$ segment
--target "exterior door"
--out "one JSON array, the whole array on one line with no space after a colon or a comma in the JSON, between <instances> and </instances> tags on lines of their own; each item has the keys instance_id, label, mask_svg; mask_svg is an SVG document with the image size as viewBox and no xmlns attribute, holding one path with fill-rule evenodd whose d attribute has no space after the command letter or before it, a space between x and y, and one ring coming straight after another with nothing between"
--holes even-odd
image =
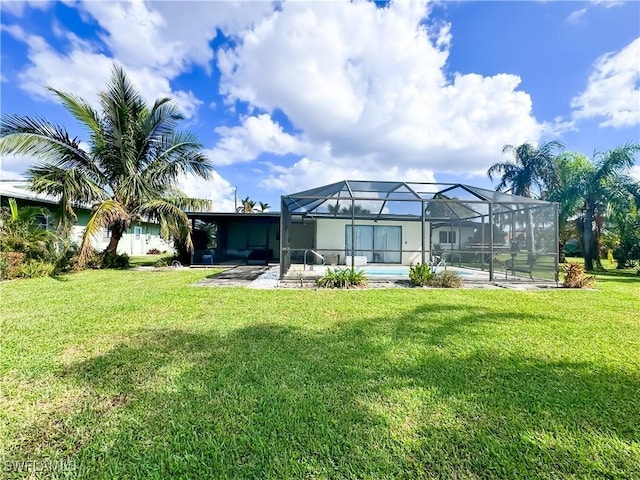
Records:
<instances>
[{"instance_id":1,"label":"exterior door","mask_svg":"<svg viewBox=\"0 0 640 480\"><path fill-rule=\"evenodd\" d=\"M133 238L132 253L135 255L142 255L146 253L144 249L144 240L142 232L142 226L134 226Z\"/></svg>"},{"instance_id":2,"label":"exterior door","mask_svg":"<svg viewBox=\"0 0 640 480\"><path fill-rule=\"evenodd\" d=\"M366 256L368 263L401 263L401 226L367 225L355 225L355 241L354 248L356 256ZM351 225L345 225L345 237L346 255L351 255Z\"/></svg>"}]
</instances>

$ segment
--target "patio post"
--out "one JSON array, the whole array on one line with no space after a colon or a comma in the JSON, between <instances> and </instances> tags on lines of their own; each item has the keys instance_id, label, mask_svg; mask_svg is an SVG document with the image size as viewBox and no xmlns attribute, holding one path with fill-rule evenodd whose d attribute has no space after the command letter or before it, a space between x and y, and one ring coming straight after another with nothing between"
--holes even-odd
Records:
<instances>
[{"instance_id":1,"label":"patio post","mask_svg":"<svg viewBox=\"0 0 640 480\"><path fill-rule=\"evenodd\" d=\"M490 252L489 273L489 277L490 281L494 281L494 239L493 216L493 204L489 202L489 222L490 228L489 232Z\"/></svg>"},{"instance_id":2,"label":"patio post","mask_svg":"<svg viewBox=\"0 0 640 480\"><path fill-rule=\"evenodd\" d=\"M351 246L351 269L354 270L355 266L355 209L355 201L352 195L351 204L352 202L351 223L351 241L352 239Z\"/></svg>"},{"instance_id":3,"label":"patio post","mask_svg":"<svg viewBox=\"0 0 640 480\"><path fill-rule=\"evenodd\" d=\"M421 200L421 237L421 264L424 265L425 263L425 226L426 221L424 200ZM401 261L402 263L402 258Z\"/></svg>"}]
</instances>

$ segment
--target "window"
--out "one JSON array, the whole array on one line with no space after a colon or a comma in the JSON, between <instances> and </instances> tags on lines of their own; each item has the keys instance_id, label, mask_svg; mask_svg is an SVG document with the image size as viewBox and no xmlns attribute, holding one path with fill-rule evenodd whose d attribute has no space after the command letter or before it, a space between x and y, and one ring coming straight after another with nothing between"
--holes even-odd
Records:
<instances>
[{"instance_id":1,"label":"window","mask_svg":"<svg viewBox=\"0 0 640 480\"><path fill-rule=\"evenodd\" d=\"M142 227L138 226L135 226L134 229L135 240L139 240L141 239L142 231Z\"/></svg>"},{"instance_id":2,"label":"window","mask_svg":"<svg viewBox=\"0 0 640 480\"><path fill-rule=\"evenodd\" d=\"M112 233L110 229L105 227L105 228L102 229L103 234L103 238L106 239L110 239L112 235Z\"/></svg>"},{"instance_id":3,"label":"window","mask_svg":"<svg viewBox=\"0 0 640 480\"><path fill-rule=\"evenodd\" d=\"M354 247L356 256L366 256L368 262L377 263L401 263L401 226L391 226L375 225L371 226L359 225L355 225L355 243ZM351 255L351 238L352 234L351 225L345 225L345 243L346 255Z\"/></svg>"},{"instance_id":4,"label":"window","mask_svg":"<svg viewBox=\"0 0 640 480\"><path fill-rule=\"evenodd\" d=\"M452 231L440 231L439 234L439 243L442 244L455 244L456 242L456 233L458 232Z\"/></svg>"}]
</instances>

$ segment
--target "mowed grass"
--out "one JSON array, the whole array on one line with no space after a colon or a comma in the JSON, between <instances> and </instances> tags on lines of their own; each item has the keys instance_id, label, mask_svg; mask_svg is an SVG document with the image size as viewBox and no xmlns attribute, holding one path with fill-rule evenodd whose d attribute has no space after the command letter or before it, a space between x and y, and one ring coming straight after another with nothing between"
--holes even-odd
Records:
<instances>
[{"instance_id":1,"label":"mowed grass","mask_svg":"<svg viewBox=\"0 0 640 480\"><path fill-rule=\"evenodd\" d=\"M0 456L6 477L24 478L26 472L10 471L8 462L73 459L76 470L43 473L46 478L66 477L94 479L245 478L640 478L640 280L633 273L604 275L592 291L429 290L269 291L189 286L212 271L90 271L61 278L17 281L0 285L2 316L0 363Z\"/></svg>"}]
</instances>

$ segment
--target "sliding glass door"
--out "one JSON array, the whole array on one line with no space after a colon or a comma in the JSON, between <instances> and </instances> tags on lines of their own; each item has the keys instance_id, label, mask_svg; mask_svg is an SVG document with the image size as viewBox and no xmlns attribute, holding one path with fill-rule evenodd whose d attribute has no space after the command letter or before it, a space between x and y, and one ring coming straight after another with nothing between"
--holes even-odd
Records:
<instances>
[{"instance_id":1,"label":"sliding glass door","mask_svg":"<svg viewBox=\"0 0 640 480\"><path fill-rule=\"evenodd\" d=\"M366 256L368 263L401 263L401 226L391 226L373 225L371 226L355 225L355 242L354 247L356 256ZM351 225L345 225L345 237L346 255L351 255L352 238L352 230Z\"/></svg>"}]
</instances>

